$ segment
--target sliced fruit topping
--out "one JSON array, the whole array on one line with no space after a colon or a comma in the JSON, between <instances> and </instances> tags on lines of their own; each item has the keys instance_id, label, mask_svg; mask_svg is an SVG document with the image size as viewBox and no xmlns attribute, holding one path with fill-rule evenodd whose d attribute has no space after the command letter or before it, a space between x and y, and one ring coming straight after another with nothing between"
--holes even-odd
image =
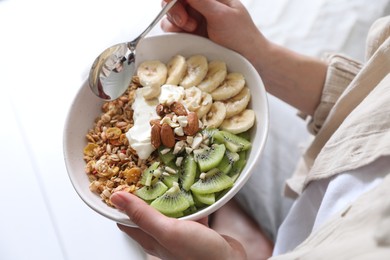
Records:
<instances>
[{"instance_id":1,"label":"sliced fruit topping","mask_svg":"<svg viewBox=\"0 0 390 260\"><path fill-rule=\"evenodd\" d=\"M185 191L189 191L191 186L195 182L195 178L197 173L197 164L193 156L194 155L187 155L184 161L183 169L181 177L181 181L182 187Z\"/></svg>"},{"instance_id":2,"label":"sliced fruit topping","mask_svg":"<svg viewBox=\"0 0 390 260\"><path fill-rule=\"evenodd\" d=\"M201 101L200 106L196 111L198 118L201 118L209 112L213 103L213 102L212 98L210 94L205 92L202 92L202 97Z\"/></svg>"},{"instance_id":3,"label":"sliced fruit topping","mask_svg":"<svg viewBox=\"0 0 390 260\"><path fill-rule=\"evenodd\" d=\"M214 168L212 169L206 173L202 173L199 180L196 182L191 186L191 190L193 193L202 194L208 194L218 192L231 187L232 185L233 187L233 182L231 178L218 169Z\"/></svg>"},{"instance_id":4,"label":"sliced fruit topping","mask_svg":"<svg viewBox=\"0 0 390 260\"><path fill-rule=\"evenodd\" d=\"M216 167L221 161L225 153L226 148L224 144L212 144L211 147L204 148L196 151L195 158L199 166L201 172L204 172Z\"/></svg>"},{"instance_id":5,"label":"sliced fruit topping","mask_svg":"<svg viewBox=\"0 0 390 260\"><path fill-rule=\"evenodd\" d=\"M158 153L159 157L164 164L168 164L175 159L176 156L173 154L172 149L162 146L160 146L158 150Z\"/></svg>"},{"instance_id":6,"label":"sliced fruit topping","mask_svg":"<svg viewBox=\"0 0 390 260\"><path fill-rule=\"evenodd\" d=\"M220 129L223 130L227 131L231 133L236 134L244 132L250 129L254 125L255 121L255 112L251 109L245 109L245 110L236 115L233 116L224 120L220 126Z\"/></svg>"},{"instance_id":7,"label":"sliced fruit topping","mask_svg":"<svg viewBox=\"0 0 390 260\"><path fill-rule=\"evenodd\" d=\"M247 150L251 147L251 143L247 140L244 138L226 131L222 130L215 133L214 132L213 138L219 142L223 144L225 144L226 148L232 152L238 152Z\"/></svg>"},{"instance_id":8,"label":"sliced fruit topping","mask_svg":"<svg viewBox=\"0 0 390 260\"><path fill-rule=\"evenodd\" d=\"M225 118L226 114L226 109L225 105L221 102L220 101L216 101L211 105L210 109L207 114L205 114L202 118L202 122L205 127L210 128L218 128Z\"/></svg>"},{"instance_id":9,"label":"sliced fruit topping","mask_svg":"<svg viewBox=\"0 0 390 260\"><path fill-rule=\"evenodd\" d=\"M203 91L210 93L214 90L224 81L227 74L227 67L225 62L221 61L210 61L208 65L208 70L206 75L202 82L197 86Z\"/></svg>"},{"instance_id":10,"label":"sliced fruit topping","mask_svg":"<svg viewBox=\"0 0 390 260\"><path fill-rule=\"evenodd\" d=\"M228 174L232 168L235 162L236 162L240 159L240 155L238 153L229 151L230 150L226 150L225 153L225 154L218 166L216 167L226 174Z\"/></svg>"},{"instance_id":11,"label":"sliced fruit topping","mask_svg":"<svg viewBox=\"0 0 390 260\"><path fill-rule=\"evenodd\" d=\"M208 62L206 57L202 55L194 55L190 57L189 57L186 62L187 66L187 70L182 81L179 84L185 88L189 88L195 86L197 86L205 77L207 73L208 69Z\"/></svg>"},{"instance_id":12,"label":"sliced fruit topping","mask_svg":"<svg viewBox=\"0 0 390 260\"><path fill-rule=\"evenodd\" d=\"M172 215L180 213L190 207L190 205L189 201L183 194L177 182L161 196L155 199L150 205L162 213L165 214L172 216Z\"/></svg>"},{"instance_id":13,"label":"sliced fruit topping","mask_svg":"<svg viewBox=\"0 0 390 260\"><path fill-rule=\"evenodd\" d=\"M234 72L233 73L229 73L226 77L225 81L217 88L212 92L211 93L213 100L220 100L218 101L226 100L236 95L244 88L245 84L245 79L243 74Z\"/></svg>"},{"instance_id":14,"label":"sliced fruit topping","mask_svg":"<svg viewBox=\"0 0 390 260\"><path fill-rule=\"evenodd\" d=\"M196 201L196 204L200 206L204 206L201 204L210 205L214 204L216 200L215 195L214 193L203 194L193 193L194 201Z\"/></svg>"},{"instance_id":15,"label":"sliced fruit topping","mask_svg":"<svg viewBox=\"0 0 390 260\"><path fill-rule=\"evenodd\" d=\"M156 60L150 60L144 62L140 64L137 70L137 75L139 79L140 83L143 87L143 95L145 99L151 99L156 97L160 94L161 90L161 86L166 82L167 72L167 68L165 64L160 61Z\"/></svg>"},{"instance_id":16,"label":"sliced fruit topping","mask_svg":"<svg viewBox=\"0 0 390 260\"><path fill-rule=\"evenodd\" d=\"M190 207L194 206L195 204L194 199L191 192L189 191L181 190L183 191L181 191L184 196L188 201L190 205Z\"/></svg>"},{"instance_id":17,"label":"sliced fruit topping","mask_svg":"<svg viewBox=\"0 0 390 260\"><path fill-rule=\"evenodd\" d=\"M229 118L240 113L241 112L246 109L250 101L251 97L250 90L248 87L244 87L237 95L229 99L224 101L224 102L226 109L226 118Z\"/></svg>"},{"instance_id":18,"label":"sliced fruit topping","mask_svg":"<svg viewBox=\"0 0 390 260\"><path fill-rule=\"evenodd\" d=\"M150 186L152 181L154 171L157 169L160 163L159 162L155 162L147 168L142 174L142 176L140 180L140 183L145 186Z\"/></svg>"},{"instance_id":19,"label":"sliced fruit topping","mask_svg":"<svg viewBox=\"0 0 390 260\"><path fill-rule=\"evenodd\" d=\"M244 168L246 164L247 160L246 159L246 151L243 151L239 152L239 160L237 161L233 164L232 168L228 174L232 179L234 181L236 181L238 177Z\"/></svg>"},{"instance_id":20,"label":"sliced fruit topping","mask_svg":"<svg viewBox=\"0 0 390 260\"><path fill-rule=\"evenodd\" d=\"M165 84L178 85L183 78L186 72L187 68L186 60L184 56L180 55L176 55L171 58L171 59L167 64L167 72L168 76Z\"/></svg>"},{"instance_id":21,"label":"sliced fruit topping","mask_svg":"<svg viewBox=\"0 0 390 260\"><path fill-rule=\"evenodd\" d=\"M156 183L148 187L149 186L145 186L139 189L135 192L136 195L146 201L154 200L155 199L160 196L166 192L168 188L163 182L159 181L156 182Z\"/></svg>"}]
</instances>

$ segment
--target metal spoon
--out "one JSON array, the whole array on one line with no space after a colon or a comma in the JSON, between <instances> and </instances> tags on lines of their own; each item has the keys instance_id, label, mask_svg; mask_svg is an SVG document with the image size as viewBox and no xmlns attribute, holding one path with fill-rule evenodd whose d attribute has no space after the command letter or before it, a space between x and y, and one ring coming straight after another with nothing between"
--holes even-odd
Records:
<instances>
[{"instance_id":1,"label":"metal spoon","mask_svg":"<svg viewBox=\"0 0 390 260\"><path fill-rule=\"evenodd\" d=\"M114 100L121 96L127 89L133 75L134 75L135 69L136 48L141 39L152 29L171 8L178 0L172 0L164 6L158 15L146 29L136 38L132 41L124 43L120 43L108 48L99 55L94 62L90 71L89 78L89 85L92 91L99 97L105 100Z\"/></svg>"}]
</instances>

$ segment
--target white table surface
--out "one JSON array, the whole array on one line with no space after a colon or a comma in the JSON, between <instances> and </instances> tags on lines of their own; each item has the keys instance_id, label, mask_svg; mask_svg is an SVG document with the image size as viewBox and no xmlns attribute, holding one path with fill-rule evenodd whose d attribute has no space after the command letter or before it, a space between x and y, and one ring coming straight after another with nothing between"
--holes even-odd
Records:
<instances>
[{"instance_id":1,"label":"white table surface","mask_svg":"<svg viewBox=\"0 0 390 260\"><path fill-rule=\"evenodd\" d=\"M143 251L133 241L122 234L113 222L97 214L84 204L74 191L66 172L62 152L63 128L68 109L74 96L85 79L92 62L100 51L115 43L133 39L147 26L160 9L160 0L66 0L0 0L0 88L2 95L0 103L0 184L0 260L38 259L42 260L115 259L144 259ZM368 0L343 1L319 0L279 0L275 1L257 0L242 0L250 9L255 21L268 37L279 43L311 55L320 55L323 51L340 50L361 59L364 52L351 40L364 38L369 24L383 13L388 0L378 0L376 7ZM341 23L330 15L350 11L345 23ZM336 30L340 38L329 40ZM162 33L157 27L151 34ZM306 9L302 17L303 5Z\"/></svg>"}]
</instances>

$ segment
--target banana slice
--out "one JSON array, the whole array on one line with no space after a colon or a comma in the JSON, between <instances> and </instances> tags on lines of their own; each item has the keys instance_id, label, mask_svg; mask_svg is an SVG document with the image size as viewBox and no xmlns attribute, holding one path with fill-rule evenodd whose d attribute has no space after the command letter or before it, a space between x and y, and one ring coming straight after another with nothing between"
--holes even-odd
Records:
<instances>
[{"instance_id":1,"label":"banana slice","mask_svg":"<svg viewBox=\"0 0 390 260\"><path fill-rule=\"evenodd\" d=\"M161 88L159 86L155 85L153 86L147 86L142 88L142 96L143 96L145 100L149 100L157 98L160 94L161 92Z\"/></svg>"},{"instance_id":2,"label":"banana slice","mask_svg":"<svg viewBox=\"0 0 390 260\"><path fill-rule=\"evenodd\" d=\"M217 101L212 104L210 109L208 113L202 117L202 121L203 125L204 126L208 128L215 128L219 127L224 120L225 119L226 111L225 105L221 102Z\"/></svg>"},{"instance_id":3,"label":"banana slice","mask_svg":"<svg viewBox=\"0 0 390 260\"><path fill-rule=\"evenodd\" d=\"M226 77L225 81L218 87L213 91L211 93L213 100L217 100L219 101L226 100L236 95L242 90L245 85L245 79L242 73L229 73Z\"/></svg>"},{"instance_id":4,"label":"banana slice","mask_svg":"<svg viewBox=\"0 0 390 260\"><path fill-rule=\"evenodd\" d=\"M199 109L195 111L197 112L198 118L201 118L209 112L211 107L213 103L212 97L211 94L210 94L206 92L202 92L202 98Z\"/></svg>"},{"instance_id":5,"label":"banana slice","mask_svg":"<svg viewBox=\"0 0 390 260\"><path fill-rule=\"evenodd\" d=\"M184 90L184 95L183 102L185 106L189 111L193 111L194 112L200 108L202 99L202 91L198 88L194 86Z\"/></svg>"},{"instance_id":6,"label":"banana slice","mask_svg":"<svg viewBox=\"0 0 390 260\"><path fill-rule=\"evenodd\" d=\"M224 120L220 126L219 126L221 130L223 130L236 134L244 132L248 130L254 125L255 119L255 112L251 109L246 109L239 114L238 114L230 118Z\"/></svg>"},{"instance_id":7,"label":"banana slice","mask_svg":"<svg viewBox=\"0 0 390 260\"><path fill-rule=\"evenodd\" d=\"M189 58L188 58L186 62L187 66L187 70L185 75L183 79L180 83L181 86L185 88L189 88L195 86L197 86L205 77L207 73L208 69L208 62L206 57L202 55L194 55Z\"/></svg>"},{"instance_id":8,"label":"banana slice","mask_svg":"<svg viewBox=\"0 0 390 260\"><path fill-rule=\"evenodd\" d=\"M202 91L210 93L218 87L225 79L227 75L227 67L225 62L219 61L210 61L208 65L208 70L206 75L204 79L198 86Z\"/></svg>"},{"instance_id":9,"label":"banana slice","mask_svg":"<svg viewBox=\"0 0 390 260\"><path fill-rule=\"evenodd\" d=\"M225 101L224 102L226 109L226 118L229 118L236 115L240 113L247 108L248 105L251 97L250 90L248 87L244 87L237 95Z\"/></svg>"},{"instance_id":10,"label":"banana slice","mask_svg":"<svg viewBox=\"0 0 390 260\"><path fill-rule=\"evenodd\" d=\"M187 70L186 58L180 55L175 55L167 64L168 73L168 77L166 81L166 84L173 85L177 85L180 83L184 76Z\"/></svg>"},{"instance_id":11,"label":"banana slice","mask_svg":"<svg viewBox=\"0 0 390 260\"><path fill-rule=\"evenodd\" d=\"M139 79L141 85L144 87L142 92L145 99L151 99L157 97L161 91L160 87L166 82L167 74L167 68L165 64L160 61L156 60L150 60L144 62L139 65L137 71L137 75Z\"/></svg>"}]
</instances>

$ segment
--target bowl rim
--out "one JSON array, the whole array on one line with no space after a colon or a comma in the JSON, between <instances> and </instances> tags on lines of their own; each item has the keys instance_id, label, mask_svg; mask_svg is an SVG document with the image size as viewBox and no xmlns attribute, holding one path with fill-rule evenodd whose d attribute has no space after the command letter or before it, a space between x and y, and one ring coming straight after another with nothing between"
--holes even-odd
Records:
<instances>
[{"instance_id":1,"label":"bowl rim","mask_svg":"<svg viewBox=\"0 0 390 260\"><path fill-rule=\"evenodd\" d=\"M235 56L235 58L239 59L254 72L252 76L256 77L256 80L261 83L259 93L262 94L262 101L265 112L261 120L261 124L264 131L261 132L260 141L258 149L251 148L250 155L257 159L245 165L245 170L248 174L240 174L233 187L229 190L213 204L198 211L192 214L178 218L182 220L198 220L213 213L236 195L239 190L243 187L253 173L256 162L261 156L267 139L269 128L269 109L267 95L262 79L254 67L246 58L234 51L219 45L204 37L186 33L164 33L166 34L148 36L141 40L139 44L141 46L149 41L169 39L174 39L179 41L184 39L187 41L192 38L200 43L197 44L205 44L209 45L213 48L220 48L230 56ZM63 134L63 154L67 173L73 187L80 198L92 209L101 215L118 223L128 226L137 227L128 217L125 213L121 212L121 214L113 214L109 213L109 210L99 210L93 201L82 194L86 187L81 187L79 182L75 178L69 156L69 149L70 149L68 140L69 132L69 128L71 124L71 112L73 111L73 107L81 96L87 91L89 91L88 80L87 78L75 95L68 110L65 122ZM102 202L107 209L111 208ZM89 189L88 192L92 193Z\"/></svg>"}]
</instances>

